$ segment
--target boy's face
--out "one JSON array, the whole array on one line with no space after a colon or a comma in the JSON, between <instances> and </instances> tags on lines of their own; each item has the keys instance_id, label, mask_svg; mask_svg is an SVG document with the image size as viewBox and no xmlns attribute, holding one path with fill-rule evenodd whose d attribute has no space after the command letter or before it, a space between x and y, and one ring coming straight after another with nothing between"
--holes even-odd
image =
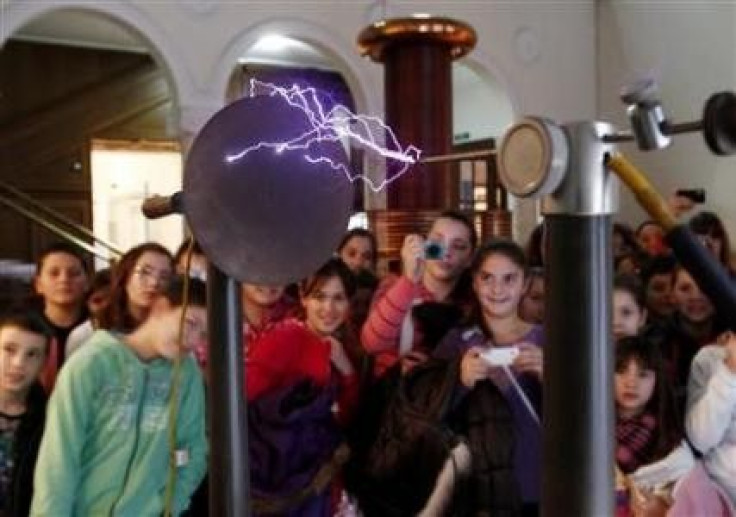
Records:
<instances>
[{"instance_id":1,"label":"boy's face","mask_svg":"<svg viewBox=\"0 0 736 517\"><path fill-rule=\"evenodd\" d=\"M673 294L677 308L682 316L688 321L692 323L699 324L706 322L714 316L714 308L710 301L702 292L697 284L687 271L681 269L676 273Z\"/></svg>"},{"instance_id":2,"label":"boy's face","mask_svg":"<svg viewBox=\"0 0 736 517\"><path fill-rule=\"evenodd\" d=\"M632 294L626 290L620 289L614 289L613 298L613 333L616 340L629 336L636 336L645 323L646 319L646 312L640 307Z\"/></svg>"},{"instance_id":3,"label":"boy's face","mask_svg":"<svg viewBox=\"0 0 736 517\"><path fill-rule=\"evenodd\" d=\"M160 338L155 341L155 355L166 359L173 360L190 352L201 340L206 339L207 321L207 313L205 308L198 306L191 306L187 308L184 320L184 331L181 346L178 339L182 307L168 308L158 314L158 326L160 333Z\"/></svg>"},{"instance_id":4,"label":"boy's face","mask_svg":"<svg viewBox=\"0 0 736 517\"><path fill-rule=\"evenodd\" d=\"M675 309L673 297L673 275L670 273L663 273L661 274L654 274L649 281L646 287L646 298L648 308L657 315L669 315L673 313Z\"/></svg>"},{"instance_id":5,"label":"boy's face","mask_svg":"<svg viewBox=\"0 0 736 517\"><path fill-rule=\"evenodd\" d=\"M351 270L356 273L362 269L369 270L373 269L373 258L374 252L371 240L364 236L356 235L350 238L340 252L340 257Z\"/></svg>"},{"instance_id":6,"label":"boy's face","mask_svg":"<svg viewBox=\"0 0 736 517\"><path fill-rule=\"evenodd\" d=\"M46 357L47 337L12 326L0 327L0 392L7 393L24 394L37 379L43 366Z\"/></svg>"},{"instance_id":7,"label":"boy's face","mask_svg":"<svg viewBox=\"0 0 736 517\"><path fill-rule=\"evenodd\" d=\"M65 306L83 303L84 294L87 288L88 282L87 274L82 264L77 257L61 252L49 254L43 261L42 266L35 279L35 288L37 293L43 296L47 303L51 303L61 306Z\"/></svg>"}]
</instances>

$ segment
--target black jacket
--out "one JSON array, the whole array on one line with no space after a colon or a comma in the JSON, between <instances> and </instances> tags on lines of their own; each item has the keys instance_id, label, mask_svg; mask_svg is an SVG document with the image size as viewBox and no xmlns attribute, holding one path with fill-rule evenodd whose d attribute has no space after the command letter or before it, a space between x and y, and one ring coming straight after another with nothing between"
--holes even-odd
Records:
<instances>
[{"instance_id":1,"label":"black jacket","mask_svg":"<svg viewBox=\"0 0 736 517\"><path fill-rule=\"evenodd\" d=\"M33 480L36 461L40 444L44 430L47 396L40 384L36 384L31 387L28 395L26 412L23 417L16 433L13 455L14 467L12 474L7 507L5 511L5 516L24 517L29 515L33 494Z\"/></svg>"},{"instance_id":2,"label":"black jacket","mask_svg":"<svg viewBox=\"0 0 736 517\"><path fill-rule=\"evenodd\" d=\"M396 371L387 373L377 410L371 406L376 403L375 397L359 412L374 421L372 430L369 422L360 425L364 435L351 443L353 450L352 464L348 467L346 480L348 489L358 498L360 506L366 516L396 517L414 515L424 506L451 449L462 440L469 446L472 457L472 472L469 478L458 483L451 515L456 516L488 515L510 517L518 515L520 506L518 492L513 473L514 430L511 411L503 395L490 381L480 383L471 391L459 385L459 360L448 362L432 360L402 377ZM392 373L400 377L389 380Z\"/></svg>"}]
</instances>

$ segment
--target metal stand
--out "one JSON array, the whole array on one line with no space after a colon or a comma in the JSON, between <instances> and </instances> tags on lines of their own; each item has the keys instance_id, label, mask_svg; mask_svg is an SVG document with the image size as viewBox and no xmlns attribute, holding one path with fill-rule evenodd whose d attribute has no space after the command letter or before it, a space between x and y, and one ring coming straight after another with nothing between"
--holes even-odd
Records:
<instances>
[{"instance_id":1,"label":"metal stand","mask_svg":"<svg viewBox=\"0 0 736 517\"><path fill-rule=\"evenodd\" d=\"M611 129L604 123L582 122L564 127L570 143L570 162L564 182L556 192L544 198L546 254L546 313L545 318L543 460L542 515L547 516L574 517L614 515L614 442L613 347L611 329L612 262L611 257L611 214L615 212L617 199L617 181L604 167L604 155L612 149L600 137Z\"/></svg>"},{"instance_id":2,"label":"metal stand","mask_svg":"<svg viewBox=\"0 0 736 517\"><path fill-rule=\"evenodd\" d=\"M208 299L209 353L209 386L208 399L210 426L209 497L210 514L214 516L250 516L249 502L249 462L248 457L246 407L244 399L244 365L242 347L242 320L240 284L210 264L207 277Z\"/></svg>"}]
</instances>

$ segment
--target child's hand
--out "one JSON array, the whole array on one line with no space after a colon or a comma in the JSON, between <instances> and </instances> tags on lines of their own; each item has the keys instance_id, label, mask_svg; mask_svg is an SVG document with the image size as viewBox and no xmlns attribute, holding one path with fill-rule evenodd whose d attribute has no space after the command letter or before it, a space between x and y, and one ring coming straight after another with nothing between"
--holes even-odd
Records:
<instances>
[{"instance_id":1,"label":"child's hand","mask_svg":"<svg viewBox=\"0 0 736 517\"><path fill-rule=\"evenodd\" d=\"M717 338L717 343L723 346L726 352L726 356L724 362L731 372L736 373L736 334L728 330Z\"/></svg>"},{"instance_id":2,"label":"child's hand","mask_svg":"<svg viewBox=\"0 0 736 517\"><path fill-rule=\"evenodd\" d=\"M519 354L514 362L512 366L513 370L518 373L532 373L538 377L541 381L543 372L543 355L542 350L540 347L530 343L523 343L518 346L519 350Z\"/></svg>"},{"instance_id":3,"label":"child's hand","mask_svg":"<svg viewBox=\"0 0 736 517\"><path fill-rule=\"evenodd\" d=\"M424 267L424 241L423 237L417 234L410 234L405 236L401 250L401 254L403 269L403 273L408 279L414 283L418 283L422 278Z\"/></svg>"},{"instance_id":4,"label":"child's hand","mask_svg":"<svg viewBox=\"0 0 736 517\"><path fill-rule=\"evenodd\" d=\"M423 363L428 360L428 356L424 352L417 350L412 350L406 354L400 359L401 363L401 370L402 374L405 374L418 365Z\"/></svg>"},{"instance_id":5,"label":"child's hand","mask_svg":"<svg viewBox=\"0 0 736 517\"><path fill-rule=\"evenodd\" d=\"M685 196L679 195L673 193L667 201L670 208L676 218L678 218L682 215L692 210L696 206L693 200Z\"/></svg>"},{"instance_id":6,"label":"child's hand","mask_svg":"<svg viewBox=\"0 0 736 517\"><path fill-rule=\"evenodd\" d=\"M670 506L664 498L649 491L641 491L640 493L632 498L632 512L635 517L665 517Z\"/></svg>"},{"instance_id":7,"label":"child's hand","mask_svg":"<svg viewBox=\"0 0 736 517\"><path fill-rule=\"evenodd\" d=\"M489 364L479 355L483 350L478 347L471 347L463 356L460 366L460 375L462 384L468 388L472 389L477 382L488 377Z\"/></svg>"},{"instance_id":8,"label":"child's hand","mask_svg":"<svg viewBox=\"0 0 736 517\"><path fill-rule=\"evenodd\" d=\"M331 347L330 354L330 360L337 370L343 375L347 376L353 374L354 372L352 365L347 355L341 342L337 339L331 336L326 338Z\"/></svg>"}]
</instances>

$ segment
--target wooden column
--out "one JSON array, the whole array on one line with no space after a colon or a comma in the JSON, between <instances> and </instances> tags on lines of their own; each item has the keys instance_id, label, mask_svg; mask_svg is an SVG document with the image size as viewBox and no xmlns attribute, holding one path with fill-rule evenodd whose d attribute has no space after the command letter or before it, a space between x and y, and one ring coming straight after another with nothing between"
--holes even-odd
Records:
<instances>
[{"instance_id":1,"label":"wooden column","mask_svg":"<svg viewBox=\"0 0 736 517\"><path fill-rule=\"evenodd\" d=\"M379 21L364 29L358 37L358 46L361 54L385 65L385 119L396 135L402 146L414 145L422 151L422 156L447 155L452 149L452 61L467 54L474 47L477 38L474 30L466 24L447 18L416 16ZM433 220L445 209L453 208L451 201L453 191L449 162L416 165L401 177L389 184L386 197L388 210L373 210L369 212L369 225L378 238L380 267L385 267L389 261L397 259L404 236L408 233L426 234Z\"/></svg>"},{"instance_id":2,"label":"wooden column","mask_svg":"<svg viewBox=\"0 0 736 517\"><path fill-rule=\"evenodd\" d=\"M467 24L447 18L431 17L412 17L380 21L364 29L358 37L359 52L385 64L385 96L386 122L395 132L402 146L412 144L421 149L424 156L450 153L452 146L452 60L465 55L474 47L477 38L474 30ZM390 210L441 210L449 207L449 163L418 165L388 187L386 207Z\"/></svg>"}]
</instances>

